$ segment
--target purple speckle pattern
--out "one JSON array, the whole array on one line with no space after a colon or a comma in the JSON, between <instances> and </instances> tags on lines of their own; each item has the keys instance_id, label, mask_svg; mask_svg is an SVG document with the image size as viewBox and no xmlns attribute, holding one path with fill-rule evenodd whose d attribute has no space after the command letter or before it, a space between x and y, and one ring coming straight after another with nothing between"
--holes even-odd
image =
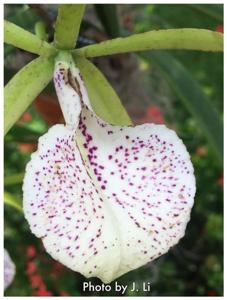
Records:
<instances>
[{"instance_id":1,"label":"purple speckle pattern","mask_svg":"<svg viewBox=\"0 0 227 300\"><path fill-rule=\"evenodd\" d=\"M94 181L105 198L119 224L118 228L121 239L121 251L122 259L119 274L123 273L131 267L138 267L168 251L171 246L175 245L184 234L187 223L189 219L195 193L195 181L193 167L188 153L184 145L175 132L162 125L146 124L134 127L126 127L112 126L104 122L99 118L84 105L83 106L77 135L85 152L84 157L88 168Z\"/></svg>"},{"instance_id":2,"label":"purple speckle pattern","mask_svg":"<svg viewBox=\"0 0 227 300\"><path fill-rule=\"evenodd\" d=\"M23 200L25 216L29 222L32 232L38 237L42 238L45 247L50 255L72 269L80 272L86 276L98 276L106 269L105 276L111 279L118 266L120 258L119 245L119 238L112 219L105 207L105 203L98 190L86 169L75 141L75 133L62 125L55 125L43 136L39 140L39 144L38 151L32 155L32 159L27 165L23 188L24 194ZM108 270L106 264L106 260L111 256L116 262L116 267Z\"/></svg>"},{"instance_id":3,"label":"purple speckle pattern","mask_svg":"<svg viewBox=\"0 0 227 300\"><path fill-rule=\"evenodd\" d=\"M73 112L66 107L65 112L67 126L55 125L43 136L39 139L38 150L27 165L23 188L24 195L23 200L24 212L33 233L42 239L47 252L55 259L87 277L99 277L103 282L107 283L127 272L141 266L165 253L184 236L186 225L189 220L195 193L195 180L189 155L184 145L175 132L162 125L146 124L134 127L125 127L113 126L102 121L90 108L85 88L79 75L78 69L73 69L73 75L77 77L82 97L73 97L74 90L59 76L57 68L55 72L55 84L58 95L63 100L63 107L71 99L84 102L75 105ZM82 110L78 115L80 104ZM65 100L65 95L71 95ZM72 119L76 114L76 121Z\"/></svg>"},{"instance_id":4,"label":"purple speckle pattern","mask_svg":"<svg viewBox=\"0 0 227 300\"><path fill-rule=\"evenodd\" d=\"M11 259L8 252L4 248L4 290L11 284L14 278L15 274L15 265Z\"/></svg>"}]
</instances>

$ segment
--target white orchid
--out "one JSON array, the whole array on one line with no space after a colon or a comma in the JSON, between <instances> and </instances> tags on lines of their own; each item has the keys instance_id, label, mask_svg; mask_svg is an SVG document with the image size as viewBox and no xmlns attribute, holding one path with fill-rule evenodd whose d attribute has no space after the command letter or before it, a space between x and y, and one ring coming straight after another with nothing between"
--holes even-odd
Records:
<instances>
[{"instance_id":1,"label":"white orchid","mask_svg":"<svg viewBox=\"0 0 227 300\"><path fill-rule=\"evenodd\" d=\"M9 255L8 251L5 248L4 251L4 290L8 288L8 287L12 282L14 278L15 274L15 269L16 271L15 265Z\"/></svg>"},{"instance_id":2,"label":"white orchid","mask_svg":"<svg viewBox=\"0 0 227 300\"><path fill-rule=\"evenodd\" d=\"M107 284L116 278L153 260L165 253L184 236L186 226L189 219L195 193L195 180L189 155L183 143L174 132L163 125L148 124L132 127L122 127L109 124L100 119L93 110L82 78L79 71L72 62L56 61L54 76L55 87L64 116L66 125L56 125L50 128L47 134L40 138L37 152L32 155L31 161L27 165L23 188L24 196L24 212L33 233L42 240L47 251L51 256L73 270L81 273L87 277L98 277Z\"/></svg>"}]
</instances>

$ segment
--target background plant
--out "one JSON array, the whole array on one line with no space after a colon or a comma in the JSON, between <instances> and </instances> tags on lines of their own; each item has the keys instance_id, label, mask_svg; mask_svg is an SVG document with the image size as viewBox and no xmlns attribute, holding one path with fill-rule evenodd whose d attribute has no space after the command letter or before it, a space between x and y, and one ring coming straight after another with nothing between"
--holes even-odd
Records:
<instances>
[{"instance_id":1,"label":"background plant","mask_svg":"<svg viewBox=\"0 0 227 300\"><path fill-rule=\"evenodd\" d=\"M30 233L23 216L20 212L21 186L24 168L29 158L29 152L35 149L38 137L46 131L49 124L57 123L62 117L52 92L52 84L48 84L52 78L53 62L57 49L70 49L84 77L93 106L99 115L112 123L127 124L131 122L117 95L103 76L84 56L90 57L128 51L155 49L190 49L214 51L222 50L222 33L188 29L172 31L153 32L143 35L96 45L84 45L132 33L144 32L151 29L189 27L206 28L220 31L222 22L222 7L218 5L135 5L131 7L119 5L123 26L119 26L116 5L95 5L95 9L104 30L94 18L91 5L87 10L88 18L83 18L79 39L75 43L85 6L61 6L54 32L53 26L57 12L56 7L9 5L5 8L7 20L36 33L32 35L11 23L5 24L5 41L9 44L5 48L6 81L11 78L16 69L22 68L18 64L21 57L25 63L36 57L24 51L14 49L13 45L41 56L25 66L5 87L5 131L11 129L6 136L5 145L5 182L6 188L5 203L18 208L18 212L6 206L6 225L5 229L6 245L16 262L19 271L14 284L6 291L10 295L25 295L47 293L58 295L66 293L73 295L81 294L81 283L84 277L63 268L55 275L54 268L58 268L49 256L43 252L42 247ZM218 53L209 53L194 51L165 51L140 52L135 65L131 55L120 55L93 59L94 63L103 69L103 64L110 66L105 75L111 79L114 72L121 76L128 67L132 68L134 72L142 72L147 82L148 92L147 98L140 94L142 87L136 91L136 85L128 83L128 89L138 93L137 103L132 96L130 101L124 92L113 80L114 87L122 91L121 97L134 122L155 121L166 122L177 130L184 140L191 153L196 172L198 190L195 206L186 236L180 244L172 249L170 253L150 265L125 275L121 279L122 283L128 283L139 280L148 280L154 283L151 294L164 295L191 295L222 294L222 169L221 165L222 153L222 123L220 113L222 109L222 55ZM33 257L46 288L40 292L36 288L40 285L29 277L35 274L31 270L29 257L24 256L25 250L29 251L30 247L35 247L37 253ZM23 113L42 89L47 86L27 112ZM14 251L16 243L19 251ZM163 290L163 281L167 286ZM54 41L53 45L46 43ZM123 80L128 81L128 75ZM90 16L94 19L91 23Z\"/></svg>"}]
</instances>

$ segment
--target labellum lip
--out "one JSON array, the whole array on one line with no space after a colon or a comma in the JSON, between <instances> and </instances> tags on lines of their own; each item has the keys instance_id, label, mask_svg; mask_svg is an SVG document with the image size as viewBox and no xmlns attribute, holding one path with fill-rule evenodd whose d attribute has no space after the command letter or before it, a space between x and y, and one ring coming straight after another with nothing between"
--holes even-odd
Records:
<instances>
[{"instance_id":1,"label":"labellum lip","mask_svg":"<svg viewBox=\"0 0 227 300\"><path fill-rule=\"evenodd\" d=\"M39 141L38 151L32 155L32 159L27 166L23 189L24 193L24 211L33 233L38 237L43 237L43 242L49 254L73 270L77 271L88 277L98 276L103 282L107 283L127 272L141 266L167 252L169 248L175 245L184 234L186 226L189 220L195 192L195 180L189 155L184 145L175 132L162 125L146 124L133 127L113 126L104 122L92 111L86 89L79 73L75 65L57 62L54 77L56 89L67 126L59 125L53 126ZM68 74L68 68L76 79L70 79L71 84L61 75ZM72 87L72 83L76 82L76 86Z\"/></svg>"}]
</instances>

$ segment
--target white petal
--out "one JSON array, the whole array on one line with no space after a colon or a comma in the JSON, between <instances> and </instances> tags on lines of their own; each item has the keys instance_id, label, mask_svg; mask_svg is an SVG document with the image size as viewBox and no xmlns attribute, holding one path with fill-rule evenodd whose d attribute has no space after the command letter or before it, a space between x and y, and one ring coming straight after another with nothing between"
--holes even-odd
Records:
<instances>
[{"instance_id":1,"label":"white petal","mask_svg":"<svg viewBox=\"0 0 227 300\"><path fill-rule=\"evenodd\" d=\"M24 212L32 231L37 237L41 237L48 253L54 258L73 270L77 271L88 277L96 276L101 278L105 282L109 282L119 268L120 256L119 236L115 227L116 221L114 216L110 213L107 205L99 196L95 187L85 168L74 139L74 132L70 130L62 125L55 125L43 136L39 140L38 151L32 155L32 159L27 165L23 188L24 195L23 200ZM109 261L110 256L112 263L110 268Z\"/></svg>"},{"instance_id":2,"label":"white petal","mask_svg":"<svg viewBox=\"0 0 227 300\"><path fill-rule=\"evenodd\" d=\"M59 101L62 110L66 125L72 128L77 128L79 117L81 110L81 101L87 105L90 110L92 110L84 83L82 77L78 68L76 68L73 62L67 63L62 61L58 61L55 65L54 78L54 82L56 91Z\"/></svg>"},{"instance_id":3,"label":"white petal","mask_svg":"<svg viewBox=\"0 0 227 300\"><path fill-rule=\"evenodd\" d=\"M93 110L91 106L90 102L85 85L83 79L82 75L81 75L80 71L75 65L73 62L71 60L70 69L74 78L78 83L80 90L81 98L81 100L92 112Z\"/></svg>"},{"instance_id":4,"label":"white petal","mask_svg":"<svg viewBox=\"0 0 227 300\"><path fill-rule=\"evenodd\" d=\"M15 275L15 265L11 259L7 251L7 250L4 249L4 290L11 284Z\"/></svg>"},{"instance_id":5,"label":"white petal","mask_svg":"<svg viewBox=\"0 0 227 300\"><path fill-rule=\"evenodd\" d=\"M117 221L117 225L121 242L121 262L119 270L114 276L117 277L150 261L165 253L184 236L186 225L189 220L195 192L195 180L189 155L184 145L175 132L162 125L146 124L134 127L124 127L112 126L105 123L84 107L82 112L77 139L80 144L80 148L87 165L91 169L90 173L96 185L102 192L102 196L110 208Z\"/></svg>"},{"instance_id":6,"label":"white petal","mask_svg":"<svg viewBox=\"0 0 227 300\"><path fill-rule=\"evenodd\" d=\"M78 93L71 87L70 82L71 73L70 72L69 66L70 65L65 62L57 62L55 66L54 77L54 82L56 91L59 101L63 114L66 124L70 127L77 127L79 119L79 115L81 111L81 106L80 97Z\"/></svg>"},{"instance_id":7,"label":"white petal","mask_svg":"<svg viewBox=\"0 0 227 300\"><path fill-rule=\"evenodd\" d=\"M97 276L105 282L109 282L127 272L141 266L167 252L169 248L176 244L184 234L187 223L189 219L195 192L195 180L189 155L184 145L174 132L163 125L147 124L135 127L126 127L112 126L103 122L91 110L87 94L78 70L71 65L71 71L78 85L74 89L72 81L69 86L55 73L55 83L58 89L58 80L60 80L58 93L65 118L67 127L57 125L51 128L47 134L40 138L38 150L33 156L27 167L24 183L24 211L33 233L42 238L47 251L55 258L70 268L83 274L88 277ZM78 130L75 129L80 119ZM68 70L66 64L63 69Z\"/></svg>"}]
</instances>

